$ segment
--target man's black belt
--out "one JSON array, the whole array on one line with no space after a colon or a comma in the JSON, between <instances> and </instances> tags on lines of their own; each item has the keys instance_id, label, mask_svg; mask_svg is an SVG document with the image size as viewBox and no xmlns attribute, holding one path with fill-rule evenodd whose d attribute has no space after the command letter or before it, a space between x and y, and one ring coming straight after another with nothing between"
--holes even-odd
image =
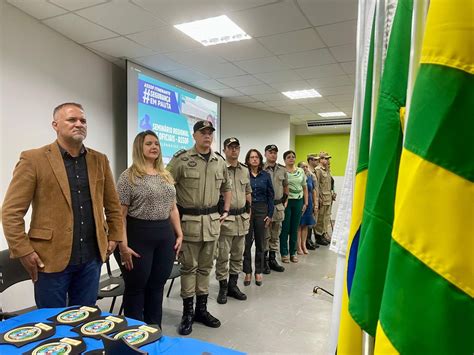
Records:
<instances>
[{"instance_id":1,"label":"man's black belt","mask_svg":"<svg viewBox=\"0 0 474 355\"><path fill-rule=\"evenodd\" d=\"M275 206L279 204L283 203L283 198L276 200L274 200L274 204Z\"/></svg>"},{"instance_id":2,"label":"man's black belt","mask_svg":"<svg viewBox=\"0 0 474 355\"><path fill-rule=\"evenodd\" d=\"M236 209L230 209L229 211L229 215L240 215L246 212L247 212L247 207L242 207L244 208Z\"/></svg>"},{"instance_id":3,"label":"man's black belt","mask_svg":"<svg viewBox=\"0 0 474 355\"><path fill-rule=\"evenodd\" d=\"M209 215L209 214L218 212L218 206L216 206L205 208L184 208L178 205L178 209L180 213L180 215L185 215L183 214L190 215L196 215L194 216L203 215Z\"/></svg>"}]
</instances>

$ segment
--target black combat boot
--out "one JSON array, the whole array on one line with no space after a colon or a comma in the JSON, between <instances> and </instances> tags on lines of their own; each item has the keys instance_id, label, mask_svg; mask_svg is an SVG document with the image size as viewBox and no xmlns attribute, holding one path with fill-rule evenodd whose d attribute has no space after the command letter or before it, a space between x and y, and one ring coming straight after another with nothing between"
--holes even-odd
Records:
<instances>
[{"instance_id":1,"label":"black combat boot","mask_svg":"<svg viewBox=\"0 0 474 355\"><path fill-rule=\"evenodd\" d=\"M217 303L221 304L225 304L227 303L228 285L227 280L220 280L219 283L219 291L217 299Z\"/></svg>"},{"instance_id":2,"label":"black combat boot","mask_svg":"<svg viewBox=\"0 0 474 355\"><path fill-rule=\"evenodd\" d=\"M193 302L194 304L194 297L191 297L183 299L183 313L182 317L181 322L178 328L178 333L181 335L188 335L192 332L192 328L194 313Z\"/></svg>"},{"instance_id":3,"label":"black combat boot","mask_svg":"<svg viewBox=\"0 0 474 355\"><path fill-rule=\"evenodd\" d=\"M320 245L326 246L330 243L321 235L316 233L315 234L316 243Z\"/></svg>"},{"instance_id":4,"label":"black combat boot","mask_svg":"<svg viewBox=\"0 0 474 355\"><path fill-rule=\"evenodd\" d=\"M313 229L312 227L308 227L307 237L306 244L306 248L309 250L315 250L320 247L319 246L319 245L312 241L312 235Z\"/></svg>"},{"instance_id":5,"label":"black combat boot","mask_svg":"<svg viewBox=\"0 0 474 355\"><path fill-rule=\"evenodd\" d=\"M238 300L246 300L247 296L242 292L240 290L237 285L238 278L238 274L230 274L229 277L228 289L227 294L230 297L232 297Z\"/></svg>"},{"instance_id":6,"label":"black combat boot","mask_svg":"<svg viewBox=\"0 0 474 355\"><path fill-rule=\"evenodd\" d=\"M279 265L276 259L276 252L274 251L270 251L269 254L269 267L273 270L277 272L281 272L285 271L285 268L283 266Z\"/></svg>"},{"instance_id":7,"label":"black combat boot","mask_svg":"<svg viewBox=\"0 0 474 355\"><path fill-rule=\"evenodd\" d=\"M197 298L194 320L195 322L199 322L209 327L216 328L220 327L221 324L219 320L211 315L207 310L207 304L208 294L204 295L198 295Z\"/></svg>"},{"instance_id":8,"label":"black combat boot","mask_svg":"<svg viewBox=\"0 0 474 355\"><path fill-rule=\"evenodd\" d=\"M269 252L267 251L265 251L264 256L264 262L263 273L266 274L270 274L271 272L271 270L269 264Z\"/></svg>"}]
</instances>

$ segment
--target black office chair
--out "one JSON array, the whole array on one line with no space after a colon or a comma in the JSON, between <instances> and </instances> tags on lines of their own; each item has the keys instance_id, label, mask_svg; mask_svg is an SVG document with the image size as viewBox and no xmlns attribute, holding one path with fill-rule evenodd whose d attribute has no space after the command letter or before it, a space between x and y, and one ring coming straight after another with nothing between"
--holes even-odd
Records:
<instances>
[{"instance_id":1,"label":"black office chair","mask_svg":"<svg viewBox=\"0 0 474 355\"><path fill-rule=\"evenodd\" d=\"M181 264L180 264L176 261L173 265L173 267L169 277L167 278L170 279L171 279L171 281L166 297L168 298L170 294L172 287L174 283L175 279L181 276Z\"/></svg>"},{"instance_id":2,"label":"black office chair","mask_svg":"<svg viewBox=\"0 0 474 355\"><path fill-rule=\"evenodd\" d=\"M113 276L110 265L109 258L106 262L107 274L107 278L99 282L99 288L98 299L108 298L112 298L112 301L109 312L113 313L114 308L117 297L124 295L125 284L122 275L118 276ZM123 301L122 305L119 310L119 315L121 315L123 311Z\"/></svg>"},{"instance_id":3,"label":"black office chair","mask_svg":"<svg viewBox=\"0 0 474 355\"><path fill-rule=\"evenodd\" d=\"M6 290L10 287L14 285L23 281L26 281L31 279L28 273L19 260L20 259L11 259L9 255L9 250L0 250L0 296ZM35 309L37 307L32 307L11 312L3 312L0 303L0 320L4 320Z\"/></svg>"}]
</instances>

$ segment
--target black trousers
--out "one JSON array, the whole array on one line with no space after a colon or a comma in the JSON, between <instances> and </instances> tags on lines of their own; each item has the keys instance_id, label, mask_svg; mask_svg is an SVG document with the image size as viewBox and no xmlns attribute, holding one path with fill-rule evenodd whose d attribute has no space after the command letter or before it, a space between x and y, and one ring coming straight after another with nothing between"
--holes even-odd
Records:
<instances>
[{"instance_id":1,"label":"black trousers","mask_svg":"<svg viewBox=\"0 0 474 355\"><path fill-rule=\"evenodd\" d=\"M140 258L133 258L133 269L130 271L124 271L125 290L123 298L125 316L135 319L143 321L149 324L158 324L161 328L163 294L164 286L171 272L175 258L174 243L175 245L175 236L169 220L157 220L153 221L137 219L127 216L127 235L129 247L139 254Z\"/></svg>"},{"instance_id":2,"label":"black trousers","mask_svg":"<svg viewBox=\"0 0 474 355\"><path fill-rule=\"evenodd\" d=\"M251 250L254 240L255 242L255 273L260 275L263 271L264 259L264 242L265 224L264 220L268 213L268 207L266 203L257 203L253 203L252 207L249 231L245 238L245 245L243 265L243 272L247 274L252 274L252 263Z\"/></svg>"}]
</instances>

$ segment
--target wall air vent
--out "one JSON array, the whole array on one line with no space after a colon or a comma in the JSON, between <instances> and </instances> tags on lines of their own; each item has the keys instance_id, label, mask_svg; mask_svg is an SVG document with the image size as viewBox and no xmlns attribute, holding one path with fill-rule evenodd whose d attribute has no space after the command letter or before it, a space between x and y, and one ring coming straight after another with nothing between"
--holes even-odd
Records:
<instances>
[{"instance_id":1,"label":"wall air vent","mask_svg":"<svg viewBox=\"0 0 474 355\"><path fill-rule=\"evenodd\" d=\"M310 120L306 122L308 128L322 127L337 126L346 126L344 125L350 126L351 124L351 118L338 118L336 119L328 119L314 120Z\"/></svg>"}]
</instances>

